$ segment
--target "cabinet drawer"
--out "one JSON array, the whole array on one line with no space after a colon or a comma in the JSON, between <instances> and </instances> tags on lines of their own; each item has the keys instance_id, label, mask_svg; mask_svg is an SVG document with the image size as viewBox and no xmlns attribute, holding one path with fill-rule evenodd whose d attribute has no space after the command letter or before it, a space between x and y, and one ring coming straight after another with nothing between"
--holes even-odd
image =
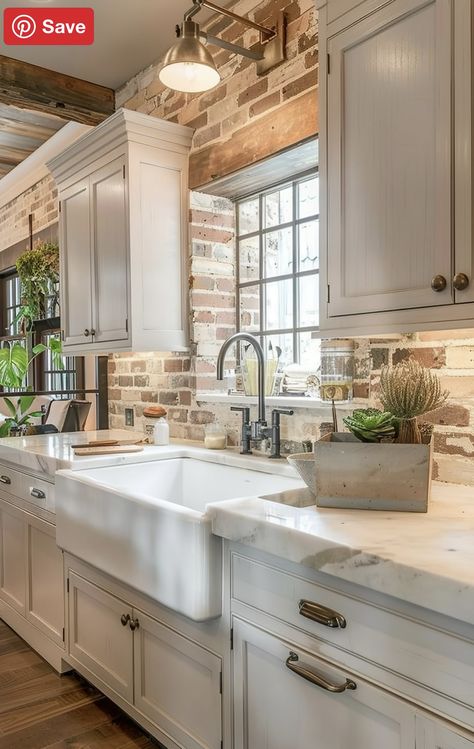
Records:
<instances>
[{"instance_id":1,"label":"cabinet drawer","mask_svg":"<svg viewBox=\"0 0 474 749\"><path fill-rule=\"evenodd\" d=\"M474 707L474 664L472 650L474 642L437 629L425 622L407 617L393 611L335 591L291 573L233 554L232 559L232 598L255 608L340 649L340 661L347 664L354 655L361 661L360 670L365 671L364 664L374 664L396 675L412 680L470 708ZM326 617L332 626L322 623ZM307 616L321 619L316 621Z\"/></svg>"},{"instance_id":2,"label":"cabinet drawer","mask_svg":"<svg viewBox=\"0 0 474 749\"><path fill-rule=\"evenodd\" d=\"M34 506L54 514L55 509L55 505L54 484L10 468L0 463L0 491L3 491L20 499L28 504L27 510L34 512Z\"/></svg>"}]
</instances>

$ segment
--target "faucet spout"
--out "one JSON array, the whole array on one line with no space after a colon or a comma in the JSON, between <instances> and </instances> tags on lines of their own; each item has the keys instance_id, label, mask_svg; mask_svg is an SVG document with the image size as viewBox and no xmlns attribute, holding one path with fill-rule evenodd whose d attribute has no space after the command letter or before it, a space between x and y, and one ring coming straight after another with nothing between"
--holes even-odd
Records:
<instances>
[{"instance_id":1,"label":"faucet spout","mask_svg":"<svg viewBox=\"0 0 474 749\"><path fill-rule=\"evenodd\" d=\"M248 333L235 333L225 341L220 350L217 362L217 379L222 380L224 376L224 364L226 355L229 348L235 343L239 341L245 341L253 346L256 354L258 366L258 401L259 423L266 423L265 384L266 386L265 375L265 361L263 349L256 337Z\"/></svg>"}]
</instances>

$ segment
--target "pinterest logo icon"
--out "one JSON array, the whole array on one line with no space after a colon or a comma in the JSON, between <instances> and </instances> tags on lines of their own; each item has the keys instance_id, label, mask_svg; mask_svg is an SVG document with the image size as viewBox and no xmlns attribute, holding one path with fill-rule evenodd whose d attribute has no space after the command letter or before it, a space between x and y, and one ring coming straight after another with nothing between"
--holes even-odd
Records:
<instances>
[{"instance_id":1,"label":"pinterest logo icon","mask_svg":"<svg viewBox=\"0 0 474 749\"><path fill-rule=\"evenodd\" d=\"M36 21L29 15L24 14L16 16L13 20L11 27L13 33L20 39L27 39L33 36L36 30Z\"/></svg>"}]
</instances>

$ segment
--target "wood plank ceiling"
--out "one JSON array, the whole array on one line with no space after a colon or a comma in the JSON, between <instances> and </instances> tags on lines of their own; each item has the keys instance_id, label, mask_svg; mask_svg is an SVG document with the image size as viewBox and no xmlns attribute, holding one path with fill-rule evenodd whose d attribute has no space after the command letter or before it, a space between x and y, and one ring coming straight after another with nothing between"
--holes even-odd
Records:
<instances>
[{"instance_id":1,"label":"wood plank ceiling","mask_svg":"<svg viewBox=\"0 0 474 749\"><path fill-rule=\"evenodd\" d=\"M115 111L115 95L112 89L4 56L0 54L0 178L4 176L52 136L69 120L92 125L98 124Z\"/></svg>"},{"instance_id":2,"label":"wood plank ceiling","mask_svg":"<svg viewBox=\"0 0 474 749\"><path fill-rule=\"evenodd\" d=\"M0 178L4 176L53 135L65 124L64 120L58 117L15 107L0 103Z\"/></svg>"}]
</instances>

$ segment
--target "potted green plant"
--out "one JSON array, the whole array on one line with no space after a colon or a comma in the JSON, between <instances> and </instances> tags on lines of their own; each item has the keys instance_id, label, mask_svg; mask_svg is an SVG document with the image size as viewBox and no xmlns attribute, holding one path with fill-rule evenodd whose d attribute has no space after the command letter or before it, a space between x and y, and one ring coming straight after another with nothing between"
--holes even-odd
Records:
<instances>
[{"instance_id":1,"label":"potted green plant","mask_svg":"<svg viewBox=\"0 0 474 749\"><path fill-rule=\"evenodd\" d=\"M308 455L293 455L289 460L300 472L315 497L317 506L350 509L427 512L431 484L433 441L431 424L422 424L419 420L422 415L441 406L448 397L436 375L412 359L391 367L384 367L381 374L379 399L384 409L357 409L343 421L350 432L333 432L322 437L315 445L312 466L308 465Z\"/></svg>"},{"instance_id":2,"label":"potted green plant","mask_svg":"<svg viewBox=\"0 0 474 749\"><path fill-rule=\"evenodd\" d=\"M9 389L19 389L23 387L31 363L44 351L50 350L55 368L59 369L63 368L61 341L57 338L50 338L48 345L40 344L32 348L32 356L28 354L26 347L19 342L7 343L0 351L0 385ZM15 401L6 395L0 395L4 400L10 414L0 426L0 438L22 433L23 429L31 423L31 419L42 415L41 411L29 411L36 396L26 391L24 395L19 396Z\"/></svg>"},{"instance_id":3,"label":"potted green plant","mask_svg":"<svg viewBox=\"0 0 474 749\"><path fill-rule=\"evenodd\" d=\"M54 309L57 303L57 286L59 282L59 248L57 243L40 242L32 249L26 251L17 259L16 266L20 281L21 289L21 307L12 325L19 324L25 333L32 330L35 321L46 319L52 316L46 301L50 300L50 308Z\"/></svg>"}]
</instances>

